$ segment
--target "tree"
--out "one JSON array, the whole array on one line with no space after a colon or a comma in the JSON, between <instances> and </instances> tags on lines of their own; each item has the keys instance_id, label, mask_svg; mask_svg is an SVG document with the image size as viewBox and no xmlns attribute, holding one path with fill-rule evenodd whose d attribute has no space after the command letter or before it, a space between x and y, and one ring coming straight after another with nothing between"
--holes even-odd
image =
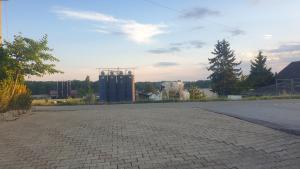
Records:
<instances>
[{"instance_id":1,"label":"tree","mask_svg":"<svg viewBox=\"0 0 300 169\"><path fill-rule=\"evenodd\" d=\"M13 86L10 94L9 100L11 100L18 95L17 86L23 83L25 76L42 76L46 74L63 73L60 71L55 69L55 64L51 63L53 62L60 61L49 52L53 51L48 47L48 42L46 34L42 39L38 41L28 38L26 38L20 35L15 35L13 42L5 41L1 49L0 56L1 76L0 80L5 81L12 81L11 86Z\"/></svg>"},{"instance_id":2,"label":"tree","mask_svg":"<svg viewBox=\"0 0 300 169\"><path fill-rule=\"evenodd\" d=\"M85 80L85 90L86 88L85 92L86 96L85 94L85 102L88 104L93 104L95 101L96 100L93 89L92 88L92 81L91 83L90 78L88 75Z\"/></svg>"},{"instance_id":3,"label":"tree","mask_svg":"<svg viewBox=\"0 0 300 169\"><path fill-rule=\"evenodd\" d=\"M150 92L153 93L157 91L160 90L161 84L161 82L136 82L135 85L136 90L141 91L139 92L150 93Z\"/></svg>"},{"instance_id":4,"label":"tree","mask_svg":"<svg viewBox=\"0 0 300 169\"><path fill-rule=\"evenodd\" d=\"M13 72L9 70L9 59L7 54L7 50L5 50L1 45L0 50L0 81L8 78L9 74Z\"/></svg>"},{"instance_id":5,"label":"tree","mask_svg":"<svg viewBox=\"0 0 300 169\"><path fill-rule=\"evenodd\" d=\"M24 79L25 76L42 76L46 74L62 73L61 71L57 70L52 62L60 61L50 53L53 50L48 47L47 35L43 36L41 40L37 41L29 38L26 38L20 35L15 35L13 43L5 41L3 46L6 53L8 57L8 60L6 65L9 69L13 71L13 79L17 80Z\"/></svg>"},{"instance_id":6,"label":"tree","mask_svg":"<svg viewBox=\"0 0 300 169\"><path fill-rule=\"evenodd\" d=\"M274 75L271 71L271 68L268 68L266 64L267 58L267 56L264 56L260 50L254 61L251 61L251 67L250 74L247 79L248 84L252 87L255 88L257 88L269 85L273 83L274 81Z\"/></svg>"},{"instance_id":7,"label":"tree","mask_svg":"<svg viewBox=\"0 0 300 169\"><path fill-rule=\"evenodd\" d=\"M149 82L145 82L144 87L144 92L147 93L155 93L153 92L157 91L155 87L154 83Z\"/></svg>"},{"instance_id":8,"label":"tree","mask_svg":"<svg viewBox=\"0 0 300 169\"><path fill-rule=\"evenodd\" d=\"M53 50L48 47L48 42L47 35L43 36L42 40L37 41L29 38L26 38L20 35L15 35L13 43L4 40L4 45L3 45L5 53L7 56L6 67L11 73L9 76L15 81L14 85L15 87L18 81L23 81L26 76L42 76L46 74L63 73L60 71L55 69L55 64L51 63L60 61L50 53ZM14 95L15 89L13 89L12 96Z\"/></svg>"},{"instance_id":9,"label":"tree","mask_svg":"<svg viewBox=\"0 0 300 169\"><path fill-rule=\"evenodd\" d=\"M234 52L230 47L230 43L225 40L221 40L223 41L218 41L213 52L211 53L216 56L212 58L209 58L209 63L210 65L208 69L208 70L213 72L212 73L208 78L211 79L212 86L212 90L220 95L226 95L235 93L237 91L236 86L238 80L240 75L241 75L241 69L236 67L242 63L240 62L236 62L236 60Z\"/></svg>"},{"instance_id":10,"label":"tree","mask_svg":"<svg viewBox=\"0 0 300 169\"><path fill-rule=\"evenodd\" d=\"M247 92L251 87L249 85L247 80L248 76L247 76L242 73L241 74L241 75L238 81L236 86L237 92L241 93L243 92Z\"/></svg>"},{"instance_id":11,"label":"tree","mask_svg":"<svg viewBox=\"0 0 300 169\"><path fill-rule=\"evenodd\" d=\"M85 81L85 90L87 91L85 91L87 95L93 94L92 83L90 80L90 77L88 76L86 76Z\"/></svg>"}]
</instances>

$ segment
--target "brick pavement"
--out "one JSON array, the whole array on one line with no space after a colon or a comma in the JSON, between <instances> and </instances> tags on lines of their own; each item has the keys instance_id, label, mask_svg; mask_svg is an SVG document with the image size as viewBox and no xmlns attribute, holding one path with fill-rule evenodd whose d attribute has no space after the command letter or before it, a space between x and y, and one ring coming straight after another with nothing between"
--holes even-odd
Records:
<instances>
[{"instance_id":1,"label":"brick pavement","mask_svg":"<svg viewBox=\"0 0 300 169\"><path fill-rule=\"evenodd\" d=\"M31 115L27 115L14 122L0 122L0 169L7 169L107 169L194 169L198 168L209 169L277 169L285 168L294 169L300 169L300 137L271 129L234 118L206 111L195 107L195 103L179 103L173 104L166 104L109 105L101 106L41 107Z\"/></svg>"}]
</instances>

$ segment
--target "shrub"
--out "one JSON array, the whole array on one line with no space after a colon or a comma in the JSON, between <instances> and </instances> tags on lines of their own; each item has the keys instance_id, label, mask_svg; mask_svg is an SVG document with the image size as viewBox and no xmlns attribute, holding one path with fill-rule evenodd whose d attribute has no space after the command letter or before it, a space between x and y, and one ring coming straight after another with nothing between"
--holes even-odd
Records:
<instances>
[{"instance_id":1,"label":"shrub","mask_svg":"<svg viewBox=\"0 0 300 169\"><path fill-rule=\"evenodd\" d=\"M31 97L31 93L28 89L24 84L17 84L15 91L15 93L11 101L9 108L13 110L29 110L31 107L32 100Z\"/></svg>"},{"instance_id":2,"label":"shrub","mask_svg":"<svg viewBox=\"0 0 300 169\"><path fill-rule=\"evenodd\" d=\"M31 97L31 93L28 89L24 84L18 83L15 85L14 86L14 81L7 79L5 80L0 81L0 113L3 113L9 110L28 110L31 108L31 104L32 100ZM15 86L15 91L13 97L12 95L14 88Z\"/></svg>"},{"instance_id":3,"label":"shrub","mask_svg":"<svg viewBox=\"0 0 300 169\"><path fill-rule=\"evenodd\" d=\"M85 104L95 104L96 102L96 96L93 94L88 94L84 99Z\"/></svg>"},{"instance_id":4,"label":"shrub","mask_svg":"<svg viewBox=\"0 0 300 169\"><path fill-rule=\"evenodd\" d=\"M189 90L190 94L190 99L193 100L201 100L206 98L205 94L198 88L197 87L193 87Z\"/></svg>"},{"instance_id":5,"label":"shrub","mask_svg":"<svg viewBox=\"0 0 300 169\"><path fill-rule=\"evenodd\" d=\"M0 82L0 113L2 113L8 110L9 108L10 103L12 98L11 95L11 94L13 90L13 81L11 80L3 80L1 81Z\"/></svg>"}]
</instances>

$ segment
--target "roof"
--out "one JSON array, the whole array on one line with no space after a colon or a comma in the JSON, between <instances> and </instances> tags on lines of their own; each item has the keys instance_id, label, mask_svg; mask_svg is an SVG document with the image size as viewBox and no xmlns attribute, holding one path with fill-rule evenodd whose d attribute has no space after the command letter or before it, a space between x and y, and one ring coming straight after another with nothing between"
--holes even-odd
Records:
<instances>
[{"instance_id":1,"label":"roof","mask_svg":"<svg viewBox=\"0 0 300 169\"><path fill-rule=\"evenodd\" d=\"M294 79L299 78L300 80L300 61L296 61L291 63L287 66L281 71L279 73L277 79Z\"/></svg>"}]
</instances>

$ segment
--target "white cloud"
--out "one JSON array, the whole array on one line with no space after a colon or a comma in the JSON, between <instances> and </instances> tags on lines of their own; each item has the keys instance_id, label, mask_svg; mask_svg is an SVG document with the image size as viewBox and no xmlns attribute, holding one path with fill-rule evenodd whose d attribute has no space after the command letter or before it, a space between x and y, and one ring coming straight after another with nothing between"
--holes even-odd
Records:
<instances>
[{"instance_id":1,"label":"white cloud","mask_svg":"<svg viewBox=\"0 0 300 169\"><path fill-rule=\"evenodd\" d=\"M265 34L264 37L264 39L270 39L274 36L270 34L269 34Z\"/></svg>"},{"instance_id":2,"label":"white cloud","mask_svg":"<svg viewBox=\"0 0 300 169\"><path fill-rule=\"evenodd\" d=\"M108 34L112 33L110 32L105 29L98 28L98 29L93 30L97 32L99 33Z\"/></svg>"},{"instance_id":3,"label":"white cloud","mask_svg":"<svg viewBox=\"0 0 300 169\"><path fill-rule=\"evenodd\" d=\"M163 29L167 26L163 25L145 24L138 23L134 21L129 21L131 22L127 22L121 26L121 28L122 32L126 34L129 38L130 39L138 43L147 43L151 42L152 38L153 37L166 32Z\"/></svg>"},{"instance_id":4,"label":"white cloud","mask_svg":"<svg viewBox=\"0 0 300 169\"><path fill-rule=\"evenodd\" d=\"M269 52L274 53L288 53L295 52L299 53L300 51L300 42L292 42L294 43L289 43L283 44L276 48L271 50L269 50Z\"/></svg>"},{"instance_id":5,"label":"white cloud","mask_svg":"<svg viewBox=\"0 0 300 169\"><path fill-rule=\"evenodd\" d=\"M67 9L58 9L54 11L62 17L65 18L70 18L79 19L95 21L106 22L118 22L118 19L114 18L115 17L110 16L100 13L96 12L84 11L75 11Z\"/></svg>"},{"instance_id":6,"label":"white cloud","mask_svg":"<svg viewBox=\"0 0 300 169\"><path fill-rule=\"evenodd\" d=\"M99 12L87 11L74 11L76 10L58 8L54 11L59 15L60 18L68 19L66 18L75 19L86 20L98 22L105 25L106 27L105 29L101 28L96 28L95 31L101 33L108 34L108 33L121 35L125 35L131 40L137 43L147 43L152 42L154 37L158 35L166 33L165 28L168 27L164 24L145 24L132 20L127 20L121 19L108 15Z\"/></svg>"}]
</instances>

